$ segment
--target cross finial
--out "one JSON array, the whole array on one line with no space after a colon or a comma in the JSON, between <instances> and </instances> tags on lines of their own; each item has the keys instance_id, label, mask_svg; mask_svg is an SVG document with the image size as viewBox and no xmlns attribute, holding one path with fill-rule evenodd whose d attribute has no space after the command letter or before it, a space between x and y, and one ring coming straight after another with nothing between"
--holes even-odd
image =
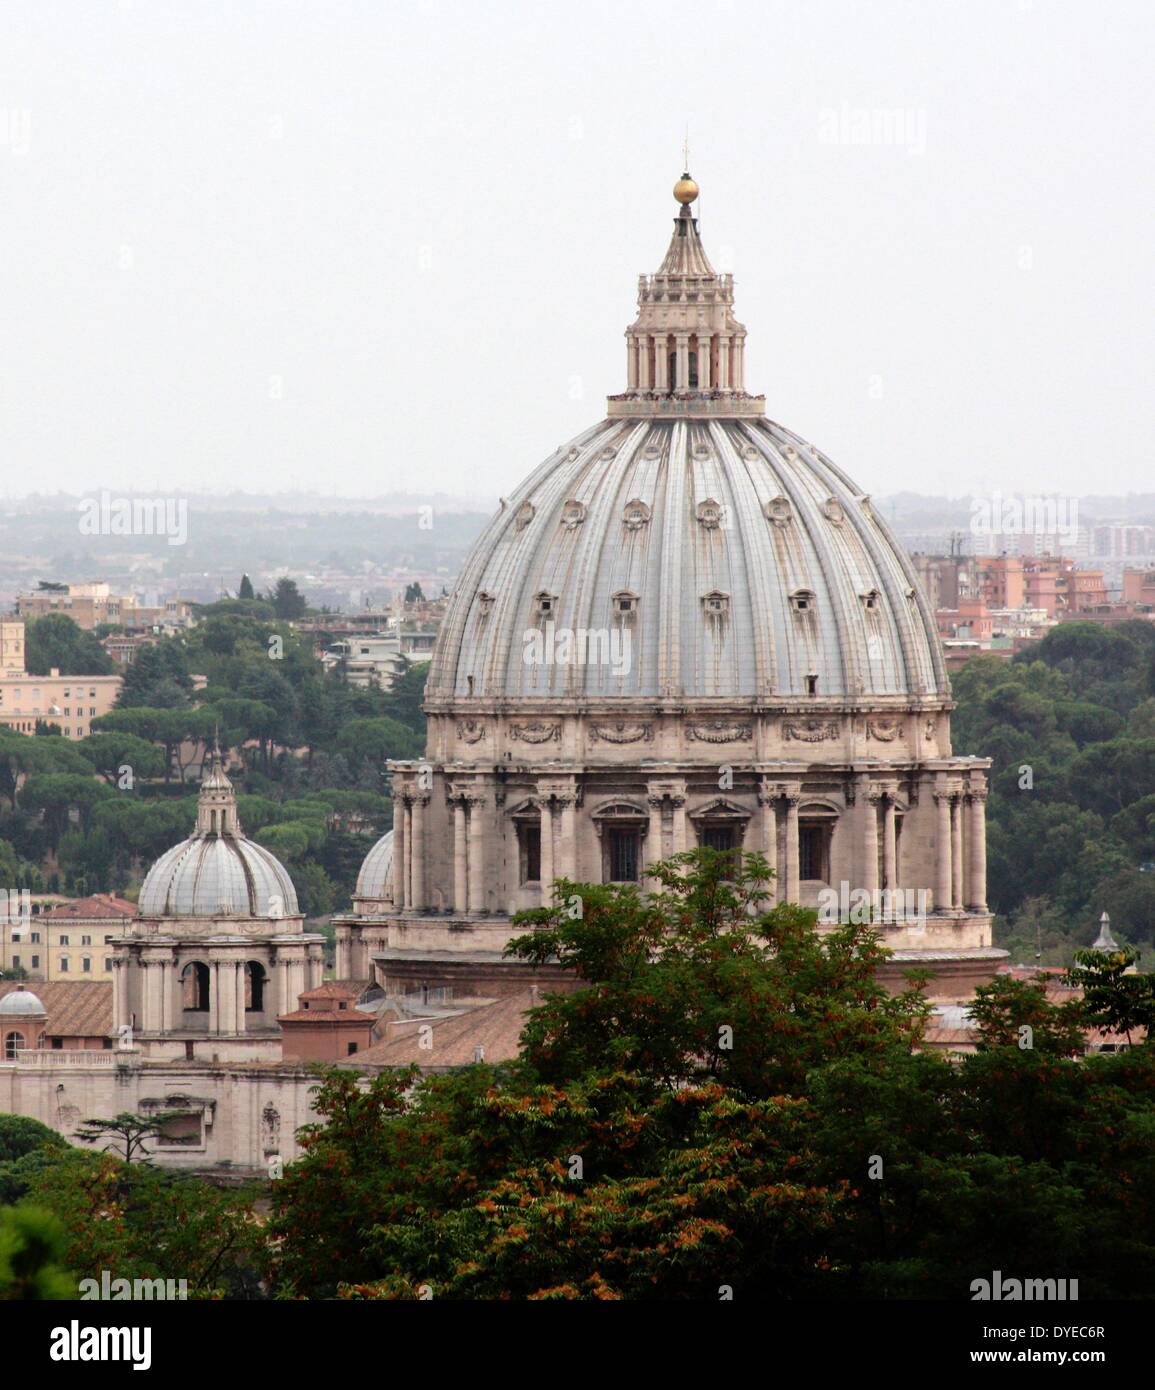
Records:
<instances>
[{"instance_id":1,"label":"cross finial","mask_svg":"<svg viewBox=\"0 0 1155 1390\"><path fill-rule=\"evenodd\" d=\"M683 170L689 172L688 132L688 122L685 131L685 136L683 146Z\"/></svg>"}]
</instances>

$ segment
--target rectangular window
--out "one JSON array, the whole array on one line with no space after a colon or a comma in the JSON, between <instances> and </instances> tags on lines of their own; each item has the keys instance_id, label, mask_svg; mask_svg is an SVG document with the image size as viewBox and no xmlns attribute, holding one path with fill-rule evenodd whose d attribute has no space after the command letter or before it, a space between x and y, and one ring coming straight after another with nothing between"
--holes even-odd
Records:
<instances>
[{"instance_id":1,"label":"rectangular window","mask_svg":"<svg viewBox=\"0 0 1155 1390\"><path fill-rule=\"evenodd\" d=\"M59 938L59 945L64 946L70 945L70 938L68 934L62 934Z\"/></svg>"},{"instance_id":2,"label":"rectangular window","mask_svg":"<svg viewBox=\"0 0 1155 1390\"><path fill-rule=\"evenodd\" d=\"M607 881L614 882L637 882L639 875L640 847L640 831L633 828L611 828L606 831Z\"/></svg>"},{"instance_id":3,"label":"rectangular window","mask_svg":"<svg viewBox=\"0 0 1155 1390\"><path fill-rule=\"evenodd\" d=\"M522 824L520 828L520 880L522 884L540 882L541 870L541 833L539 825Z\"/></svg>"},{"instance_id":4,"label":"rectangular window","mask_svg":"<svg viewBox=\"0 0 1155 1390\"><path fill-rule=\"evenodd\" d=\"M202 1144L202 1117L200 1112L186 1112L176 1114L166 1121L156 1136L158 1145L164 1147L194 1147Z\"/></svg>"},{"instance_id":5,"label":"rectangular window","mask_svg":"<svg viewBox=\"0 0 1155 1390\"><path fill-rule=\"evenodd\" d=\"M91 935L82 935L81 940L81 945L86 946L91 945Z\"/></svg>"},{"instance_id":6,"label":"rectangular window","mask_svg":"<svg viewBox=\"0 0 1155 1390\"><path fill-rule=\"evenodd\" d=\"M347 1045L347 1055L354 1055L358 1050L358 1046L357 1042L349 1042Z\"/></svg>"},{"instance_id":7,"label":"rectangular window","mask_svg":"<svg viewBox=\"0 0 1155 1390\"><path fill-rule=\"evenodd\" d=\"M40 943L41 937L39 932L31 932L31 940L33 944Z\"/></svg>"},{"instance_id":8,"label":"rectangular window","mask_svg":"<svg viewBox=\"0 0 1155 1390\"><path fill-rule=\"evenodd\" d=\"M111 972L113 968L113 962L112 958L106 958L104 964L104 968L106 972Z\"/></svg>"},{"instance_id":9,"label":"rectangular window","mask_svg":"<svg viewBox=\"0 0 1155 1390\"><path fill-rule=\"evenodd\" d=\"M92 962L90 957L82 957L82 973L91 973L91 968Z\"/></svg>"},{"instance_id":10,"label":"rectangular window","mask_svg":"<svg viewBox=\"0 0 1155 1390\"><path fill-rule=\"evenodd\" d=\"M802 823L799 827L799 867L800 879L804 881L829 881L829 855L830 829L825 823L818 823Z\"/></svg>"},{"instance_id":11,"label":"rectangular window","mask_svg":"<svg viewBox=\"0 0 1155 1390\"><path fill-rule=\"evenodd\" d=\"M33 955L31 958L31 968L35 969L39 968L40 961L39 959L39 955Z\"/></svg>"},{"instance_id":12,"label":"rectangular window","mask_svg":"<svg viewBox=\"0 0 1155 1390\"><path fill-rule=\"evenodd\" d=\"M706 822L699 831L699 841L701 846L720 852L733 855L740 848L741 837L737 827L733 823L723 822Z\"/></svg>"},{"instance_id":13,"label":"rectangular window","mask_svg":"<svg viewBox=\"0 0 1155 1390\"><path fill-rule=\"evenodd\" d=\"M61 957L59 966L61 973L69 973L69 957Z\"/></svg>"},{"instance_id":14,"label":"rectangular window","mask_svg":"<svg viewBox=\"0 0 1155 1390\"><path fill-rule=\"evenodd\" d=\"M13 967L18 969L21 965L21 959L19 955L15 955L13 958Z\"/></svg>"}]
</instances>

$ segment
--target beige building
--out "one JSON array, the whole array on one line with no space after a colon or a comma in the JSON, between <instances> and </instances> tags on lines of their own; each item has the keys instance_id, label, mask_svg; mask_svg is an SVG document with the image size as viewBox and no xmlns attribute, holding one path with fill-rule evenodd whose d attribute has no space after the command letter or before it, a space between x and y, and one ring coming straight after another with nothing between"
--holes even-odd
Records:
<instances>
[{"instance_id":1,"label":"beige building","mask_svg":"<svg viewBox=\"0 0 1155 1390\"><path fill-rule=\"evenodd\" d=\"M24 733L33 734L39 720L60 725L64 738L81 739L90 733L92 719L111 711L115 706L122 682L119 675L83 676L63 676L54 668L49 676L6 674L0 677L0 723Z\"/></svg>"},{"instance_id":2,"label":"beige building","mask_svg":"<svg viewBox=\"0 0 1155 1390\"><path fill-rule=\"evenodd\" d=\"M31 620L53 613L63 613L84 630L93 630L102 624L120 625L131 630L153 628L178 629L192 625L193 603L173 597L156 606L143 605L134 595L114 594L108 582L94 581L86 583L65 586L61 589L43 589L17 596L16 611L20 617Z\"/></svg>"},{"instance_id":3,"label":"beige building","mask_svg":"<svg viewBox=\"0 0 1155 1390\"><path fill-rule=\"evenodd\" d=\"M15 967L25 970L31 982L111 981L115 953L123 936L131 929L138 913L135 905L112 894L96 894L85 898L63 902L37 912L33 903L27 915L20 915L18 900L9 899L10 911L0 913L0 960L5 971Z\"/></svg>"},{"instance_id":4,"label":"beige building","mask_svg":"<svg viewBox=\"0 0 1155 1390\"><path fill-rule=\"evenodd\" d=\"M5 617L0 617L0 678L23 675L26 671L25 656L25 626L22 620Z\"/></svg>"},{"instance_id":5,"label":"beige building","mask_svg":"<svg viewBox=\"0 0 1155 1390\"><path fill-rule=\"evenodd\" d=\"M951 689L932 611L909 559L864 490L815 446L764 416L765 400L745 388L745 327L734 318L732 278L712 270L691 211L698 189L687 173L677 184L673 238L656 274L640 278L637 316L626 330L627 390L609 399L605 417L552 454L511 493L467 560L441 628L426 690L427 758L393 764L394 828L366 861L351 915L337 921L339 975L376 978L392 991L495 992L523 968L502 958L515 911L550 902L555 878L652 884L651 863L694 846L761 851L776 872L775 896L819 908L821 921L839 921L867 905L893 955L890 977L915 964L931 968L940 997L966 996L1006 955L992 947L986 892L986 760L955 757L950 738Z\"/></svg>"}]
</instances>

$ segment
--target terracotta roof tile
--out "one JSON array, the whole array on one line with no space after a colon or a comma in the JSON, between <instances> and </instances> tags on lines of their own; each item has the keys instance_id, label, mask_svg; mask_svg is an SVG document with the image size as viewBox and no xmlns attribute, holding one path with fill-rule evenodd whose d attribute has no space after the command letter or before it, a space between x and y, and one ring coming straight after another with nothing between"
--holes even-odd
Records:
<instances>
[{"instance_id":1,"label":"terracotta roof tile","mask_svg":"<svg viewBox=\"0 0 1155 1390\"><path fill-rule=\"evenodd\" d=\"M138 915L137 906L113 894L96 894L87 897L63 903L39 915L41 919L53 921L82 919L93 920L122 920L134 918Z\"/></svg>"},{"instance_id":2,"label":"terracotta roof tile","mask_svg":"<svg viewBox=\"0 0 1155 1390\"><path fill-rule=\"evenodd\" d=\"M541 1002L529 989L481 1004L449 1017L406 1020L389 1026L390 1036L350 1060L358 1064L366 1063L387 1066L405 1066L415 1063L423 1067L442 1067L463 1065L475 1062L477 1047L484 1048L484 1060L490 1063L510 1060L518 1056L520 1036L528 1010ZM432 1028L432 1048L421 1048L422 1026Z\"/></svg>"},{"instance_id":3,"label":"terracotta roof tile","mask_svg":"<svg viewBox=\"0 0 1155 1390\"><path fill-rule=\"evenodd\" d=\"M113 988L111 983L97 982L16 982L2 981L0 985L0 997L16 989L29 989L39 997L45 1006L47 1021L44 1031L48 1036L98 1038L111 1037L113 1029Z\"/></svg>"}]
</instances>

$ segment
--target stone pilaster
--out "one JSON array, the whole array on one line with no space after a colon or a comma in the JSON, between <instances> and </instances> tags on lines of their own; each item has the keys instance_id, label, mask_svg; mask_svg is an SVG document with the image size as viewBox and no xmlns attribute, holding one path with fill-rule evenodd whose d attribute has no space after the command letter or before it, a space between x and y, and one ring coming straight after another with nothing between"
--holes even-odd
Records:
<instances>
[{"instance_id":1,"label":"stone pilaster","mask_svg":"<svg viewBox=\"0 0 1155 1390\"><path fill-rule=\"evenodd\" d=\"M983 913L987 912L986 889L987 866L986 861L986 833L985 820L986 788L971 782L968 799L970 819L969 905L972 911Z\"/></svg>"}]
</instances>

